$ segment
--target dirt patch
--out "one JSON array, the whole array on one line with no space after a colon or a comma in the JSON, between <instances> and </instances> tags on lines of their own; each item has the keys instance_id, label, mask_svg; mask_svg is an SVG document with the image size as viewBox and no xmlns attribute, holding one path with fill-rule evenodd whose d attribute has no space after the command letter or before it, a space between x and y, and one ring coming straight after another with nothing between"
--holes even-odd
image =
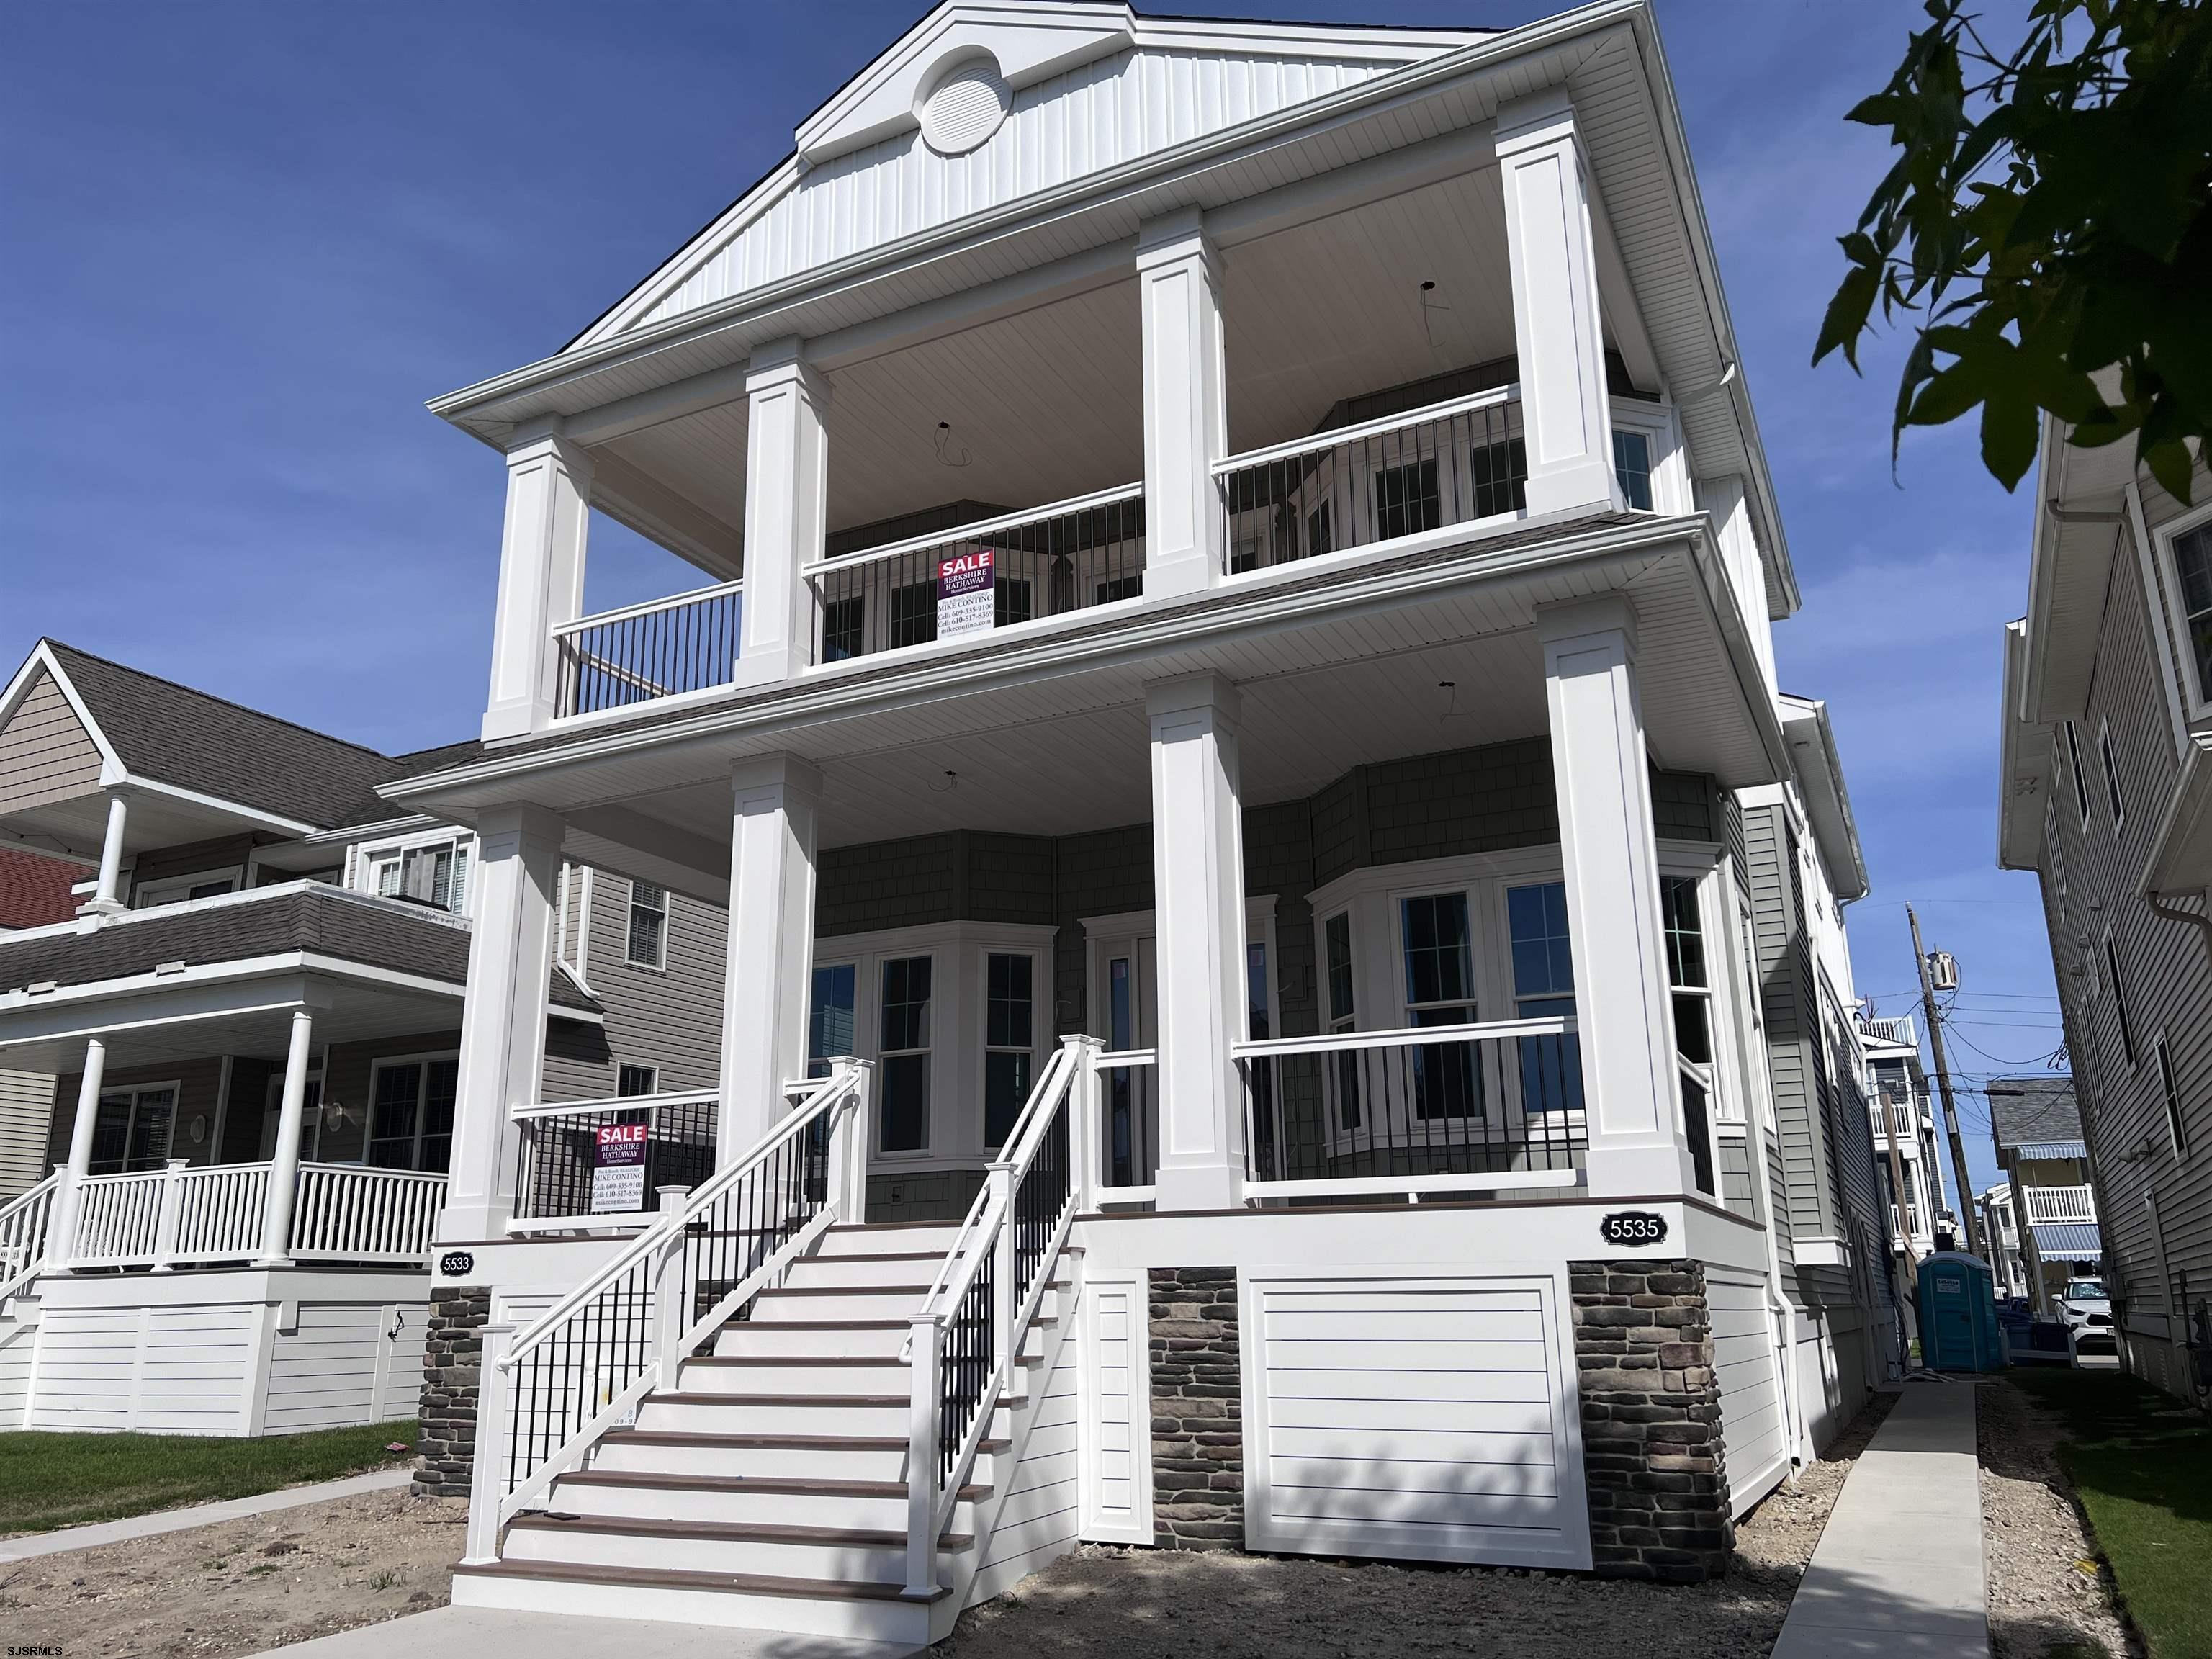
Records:
<instances>
[{"instance_id":1,"label":"dirt patch","mask_svg":"<svg viewBox=\"0 0 2212 1659\"><path fill-rule=\"evenodd\" d=\"M1765 1659L1850 1468L1891 1407L1892 1396L1877 1396L1820 1462L1767 1497L1741 1525L1728 1578L1679 1589L1510 1569L1459 1569L1086 1546L1018 1584L1008 1595L969 1611L934 1652L963 1659L1029 1659L1036 1653L1119 1659L1187 1659L1194 1653L1253 1659L1308 1653L1343 1659L1498 1650L1530 1659Z\"/></svg>"},{"instance_id":2,"label":"dirt patch","mask_svg":"<svg viewBox=\"0 0 2212 1659\"><path fill-rule=\"evenodd\" d=\"M200 1528L0 1565L0 1619L14 1647L55 1644L72 1659L94 1655L142 1659L228 1659L441 1605L449 1599L450 1572L462 1549L465 1502L418 1498L404 1489L363 1494Z\"/></svg>"},{"instance_id":3,"label":"dirt patch","mask_svg":"<svg viewBox=\"0 0 2212 1659\"><path fill-rule=\"evenodd\" d=\"M2040 1659L2055 1650L2089 1649L2118 1659L2142 1651L2114 1612L2109 1571L2094 1559L2070 1486L2056 1456L2058 1422L2009 1382L1996 1378L1978 1385L1977 1425L1990 1632L1996 1659Z\"/></svg>"}]
</instances>

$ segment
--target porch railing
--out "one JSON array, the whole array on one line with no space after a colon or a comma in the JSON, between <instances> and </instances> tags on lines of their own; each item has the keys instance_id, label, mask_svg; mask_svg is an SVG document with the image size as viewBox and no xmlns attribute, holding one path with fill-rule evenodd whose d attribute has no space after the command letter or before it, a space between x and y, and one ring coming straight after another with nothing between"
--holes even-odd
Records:
<instances>
[{"instance_id":1,"label":"porch railing","mask_svg":"<svg viewBox=\"0 0 2212 1659\"><path fill-rule=\"evenodd\" d=\"M67 1266L76 1268L169 1267L258 1259L264 1249L272 1163L191 1168L178 1159L158 1170L90 1176L79 1188L74 1242ZM299 1165L285 1255L289 1260L410 1265L424 1261L446 1186L443 1174L325 1164Z\"/></svg>"},{"instance_id":2,"label":"porch railing","mask_svg":"<svg viewBox=\"0 0 2212 1659\"><path fill-rule=\"evenodd\" d=\"M6 1298L45 1266L64 1178L58 1170L0 1206L0 1302Z\"/></svg>"},{"instance_id":3,"label":"porch railing","mask_svg":"<svg viewBox=\"0 0 2212 1659\"><path fill-rule=\"evenodd\" d=\"M264 1231L270 1164L258 1164L180 1170L174 1177L175 1223L169 1237L155 1242L157 1263L247 1259L259 1255ZM303 1185L308 1165L301 1167Z\"/></svg>"},{"instance_id":4,"label":"porch railing","mask_svg":"<svg viewBox=\"0 0 2212 1659\"><path fill-rule=\"evenodd\" d=\"M739 652L743 583L738 580L607 611L558 625L552 631L560 656L556 710L562 717L628 706L730 684Z\"/></svg>"},{"instance_id":5,"label":"porch railing","mask_svg":"<svg viewBox=\"0 0 2212 1659\"><path fill-rule=\"evenodd\" d=\"M79 1184L76 1196L76 1227L70 1260L73 1266L151 1267L155 1261L165 1191L173 1176L169 1170L88 1176Z\"/></svg>"},{"instance_id":6,"label":"porch railing","mask_svg":"<svg viewBox=\"0 0 2212 1659\"><path fill-rule=\"evenodd\" d=\"M446 1177L441 1174L315 1164L301 1166L288 1254L296 1260L420 1263L428 1253L446 1188Z\"/></svg>"},{"instance_id":7,"label":"porch railing","mask_svg":"<svg viewBox=\"0 0 2212 1659\"><path fill-rule=\"evenodd\" d=\"M2040 1223L2094 1223L2097 1219L2092 1188L2085 1184L2057 1188L2027 1188L2026 1192L2027 1220L2032 1224Z\"/></svg>"},{"instance_id":8,"label":"porch railing","mask_svg":"<svg viewBox=\"0 0 2212 1659\"><path fill-rule=\"evenodd\" d=\"M1507 1190L1577 1184L1589 1143L1575 1020L1559 1017L1244 1042L1233 1049L1246 1082L1248 1198L1258 1200L1431 1194Z\"/></svg>"},{"instance_id":9,"label":"porch railing","mask_svg":"<svg viewBox=\"0 0 2212 1659\"><path fill-rule=\"evenodd\" d=\"M1525 510L1527 465L1518 387L1510 385L1228 458L1212 465L1225 520L1224 568L1230 574L1394 540L1427 531L1489 519L1508 520Z\"/></svg>"},{"instance_id":10,"label":"porch railing","mask_svg":"<svg viewBox=\"0 0 2212 1659\"><path fill-rule=\"evenodd\" d=\"M519 1128L513 1231L534 1231L618 1224L653 1206L653 1194L665 1186L697 1187L714 1170L717 1142L718 1094L708 1091L536 1104L517 1108L513 1114ZM645 1127L641 1180L634 1182L641 1199L633 1206L616 1203L596 1179L601 1166L599 1132L606 1127L641 1126Z\"/></svg>"},{"instance_id":11,"label":"porch railing","mask_svg":"<svg viewBox=\"0 0 2212 1659\"><path fill-rule=\"evenodd\" d=\"M702 1182L682 1206L672 1206L598 1271L519 1334L496 1322L484 1329L467 1560L495 1559L501 1523L543 1498L558 1476L578 1464L604 1430L625 1418L652 1391L676 1387L683 1358L782 1273L833 1222L865 1219L869 1070L861 1061L838 1059L827 1079L788 1085L799 1103L751 1150Z\"/></svg>"},{"instance_id":12,"label":"porch railing","mask_svg":"<svg viewBox=\"0 0 2212 1659\"><path fill-rule=\"evenodd\" d=\"M1143 485L1135 483L819 562L803 569L815 599L817 663L843 660L1085 609L1139 594L1146 565Z\"/></svg>"},{"instance_id":13,"label":"porch railing","mask_svg":"<svg viewBox=\"0 0 2212 1659\"><path fill-rule=\"evenodd\" d=\"M1156 1049L1102 1051L1097 1061L1098 1099L1094 1154L1095 1200L1101 1208L1132 1209L1150 1206L1155 1199L1158 1149L1158 1104Z\"/></svg>"},{"instance_id":14,"label":"porch railing","mask_svg":"<svg viewBox=\"0 0 2212 1659\"><path fill-rule=\"evenodd\" d=\"M1098 1048L1094 1039L1071 1036L1049 1059L916 1312L901 1358L910 1364L907 1585L909 1595L933 1595L938 1587L937 1548L999 1401L1004 1396L1088 1183L1085 1159L1097 1100Z\"/></svg>"}]
</instances>

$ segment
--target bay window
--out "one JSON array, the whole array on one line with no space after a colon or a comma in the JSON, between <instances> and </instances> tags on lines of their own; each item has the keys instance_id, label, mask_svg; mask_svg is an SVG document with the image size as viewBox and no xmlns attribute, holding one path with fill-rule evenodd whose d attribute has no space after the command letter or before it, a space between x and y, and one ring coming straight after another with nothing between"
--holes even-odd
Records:
<instances>
[{"instance_id":1,"label":"bay window","mask_svg":"<svg viewBox=\"0 0 2212 1659\"><path fill-rule=\"evenodd\" d=\"M924 1151L929 1143L931 1035L930 1015L933 960L927 955L890 959L882 963L879 1038L879 1149L885 1153Z\"/></svg>"}]
</instances>

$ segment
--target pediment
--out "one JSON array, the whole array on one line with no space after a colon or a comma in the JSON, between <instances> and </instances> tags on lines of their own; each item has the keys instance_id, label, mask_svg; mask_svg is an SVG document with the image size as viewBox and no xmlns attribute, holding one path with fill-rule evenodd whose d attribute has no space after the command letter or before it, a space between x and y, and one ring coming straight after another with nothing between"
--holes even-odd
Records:
<instances>
[{"instance_id":1,"label":"pediment","mask_svg":"<svg viewBox=\"0 0 2212 1659\"><path fill-rule=\"evenodd\" d=\"M1330 94L1482 39L1495 31L1438 31L1146 18L1121 4L1042 3L1037 0L946 0L840 89L796 129L794 154L568 348L591 346L905 239Z\"/></svg>"}]
</instances>

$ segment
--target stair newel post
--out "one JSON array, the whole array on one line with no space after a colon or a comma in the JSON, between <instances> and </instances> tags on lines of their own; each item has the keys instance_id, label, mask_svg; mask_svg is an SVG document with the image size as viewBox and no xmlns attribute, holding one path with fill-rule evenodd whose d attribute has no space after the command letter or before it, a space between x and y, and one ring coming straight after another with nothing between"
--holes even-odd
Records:
<instances>
[{"instance_id":1,"label":"stair newel post","mask_svg":"<svg viewBox=\"0 0 2212 1659\"><path fill-rule=\"evenodd\" d=\"M501 1468L510 1435L509 1380L504 1364L514 1329L510 1322L491 1322L483 1327L478 1374L478 1391L464 1565L485 1565L497 1559L501 1506L505 1495Z\"/></svg>"},{"instance_id":2,"label":"stair newel post","mask_svg":"<svg viewBox=\"0 0 2212 1659\"><path fill-rule=\"evenodd\" d=\"M187 1167L187 1159L169 1159L165 1165L161 1190L155 1233L153 1272L173 1272L179 1229L182 1194L181 1175Z\"/></svg>"},{"instance_id":3,"label":"stair newel post","mask_svg":"<svg viewBox=\"0 0 2212 1659\"><path fill-rule=\"evenodd\" d=\"M927 1598L937 1593L935 1508L938 1470L937 1423L941 1359L940 1329L933 1312L927 1310L911 1316L911 1398L908 1462L908 1524L906 1591L910 1595Z\"/></svg>"},{"instance_id":4,"label":"stair newel post","mask_svg":"<svg viewBox=\"0 0 2212 1659\"><path fill-rule=\"evenodd\" d=\"M660 1212L668 1233L655 1261L653 1287L654 1334L659 1388L673 1390L678 1382L681 1339L686 1324L683 1271L684 1235L680 1219L690 1189L672 1184L658 1188Z\"/></svg>"},{"instance_id":5,"label":"stair newel post","mask_svg":"<svg viewBox=\"0 0 2212 1659\"><path fill-rule=\"evenodd\" d=\"M1012 1164L1001 1160L990 1164L987 1177L992 1194L988 1213L996 1212L996 1231L989 1235L992 1253L992 1375L1002 1377L1009 1376L1016 1310L1014 1293L1014 1238L1013 1205L1014 1174Z\"/></svg>"},{"instance_id":6,"label":"stair newel post","mask_svg":"<svg viewBox=\"0 0 2212 1659\"><path fill-rule=\"evenodd\" d=\"M1070 1036L1064 1042L1073 1051L1074 1069L1067 1097L1069 1164L1069 1202L1077 1213L1095 1207L1095 1174L1101 1130L1099 1104L1101 1081L1098 1057L1103 1045L1099 1038L1087 1036Z\"/></svg>"},{"instance_id":7,"label":"stair newel post","mask_svg":"<svg viewBox=\"0 0 2212 1659\"><path fill-rule=\"evenodd\" d=\"M866 1207L867 1152L870 1146L872 1099L872 1064L850 1056L836 1059L832 1066L853 1073L853 1086L844 1101L834 1111L830 1139L830 1167L832 1170L832 1194L841 1224L865 1224Z\"/></svg>"}]
</instances>

